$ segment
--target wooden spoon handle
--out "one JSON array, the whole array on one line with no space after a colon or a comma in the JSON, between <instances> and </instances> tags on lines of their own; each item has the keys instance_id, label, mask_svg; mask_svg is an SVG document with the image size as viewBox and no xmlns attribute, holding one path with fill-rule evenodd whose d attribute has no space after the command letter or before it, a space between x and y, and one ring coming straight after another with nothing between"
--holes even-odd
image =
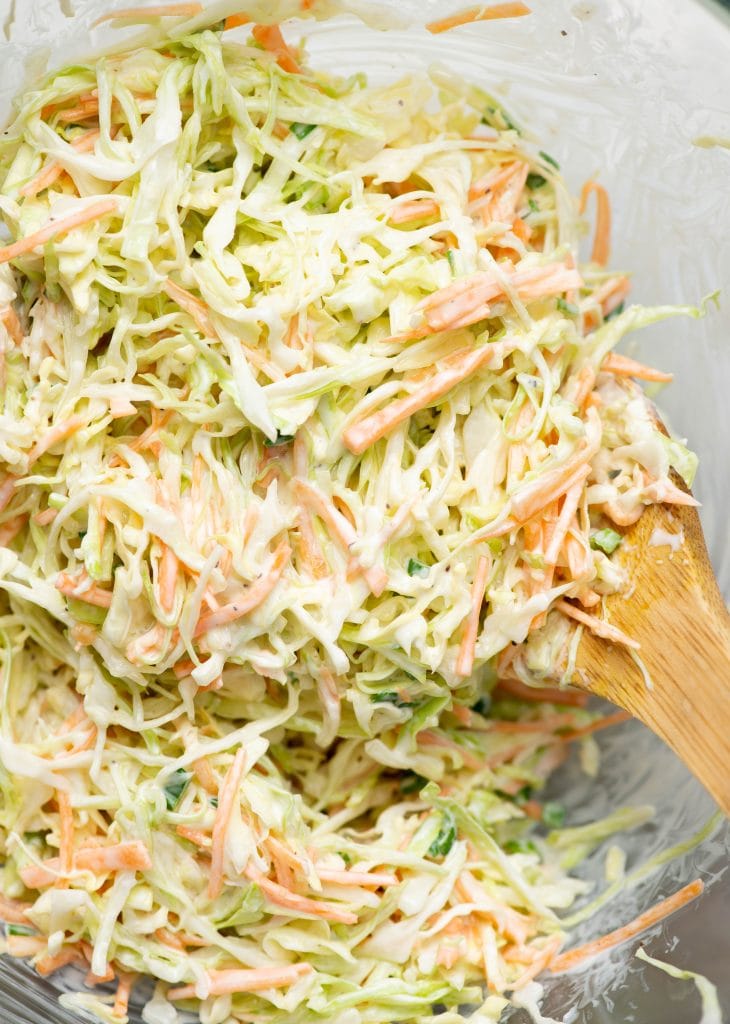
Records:
<instances>
[{"instance_id":1,"label":"wooden spoon handle","mask_svg":"<svg viewBox=\"0 0 730 1024\"><path fill-rule=\"evenodd\" d=\"M726 814L730 815L730 618L711 569L696 509L675 507L668 520L666 508L649 509L631 532L630 545L622 557L635 588L630 596L615 595L604 600L604 617L640 643L639 656L651 681L650 689L639 666L624 646L608 643L586 632L581 640L574 683L628 710L661 737L678 755L714 797ZM683 539L675 552L670 546L655 544L669 533Z\"/></svg>"}]
</instances>

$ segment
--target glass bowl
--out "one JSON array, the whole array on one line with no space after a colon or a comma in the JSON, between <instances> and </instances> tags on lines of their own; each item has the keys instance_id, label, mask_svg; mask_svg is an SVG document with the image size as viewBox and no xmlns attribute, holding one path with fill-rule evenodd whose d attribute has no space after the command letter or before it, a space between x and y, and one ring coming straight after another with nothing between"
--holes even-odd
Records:
<instances>
[{"instance_id":1,"label":"glass bowl","mask_svg":"<svg viewBox=\"0 0 730 1024\"><path fill-rule=\"evenodd\" d=\"M689 0L535 0L531 17L469 26L441 35L428 35L421 24L461 9L460 0L387 0L378 4L358 0L361 12L386 12L378 21L387 31L367 27L353 16L291 24L292 33L306 35L312 63L342 74L362 69L378 82L438 63L487 87L559 162L574 190L595 173L611 193L614 214L612 265L634 273L634 296L644 303L695 303L730 281L730 61L730 20L721 9ZM659 404L675 432L688 439L701 458L696 487L711 555L725 596L730 596L730 533L726 525L730 494L726 440L730 435L730 304L699 321L671 320L642 332L631 344L632 353L675 373L675 383L660 394ZM620 837L632 867L695 834L711 816L714 804L669 750L636 722L600 735L602 766L598 780L586 778L576 760L565 765L551 784L577 825L625 804L653 804L657 813L650 824ZM730 881L727 872L730 831L725 823L689 853L662 866L579 927L578 941L609 931L699 874L707 884L704 896L650 932L644 943L649 954L706 975L717 984L726 1013L730 1016ZM691 1024L701 1017L695 986L669 978L632 957L640 942L636 939L576 973L549 981L543 1012L571 1024L625 1021L646 1024ZM3 115L22 82L45 68L81 58L126 33L88 29L92 21L110 6L101 0L0 0L0 25L5 34L0 82ZM70 1024L81 1019L57 1006L58 990L78 986L83 979L72 971L43 981L24 962L0 959L0 1020L19 1024ZM605 853L599 850L582 868L602 889ZM134 1008L129 1020L142 1021Z\"/></svg>"}]
</instances>

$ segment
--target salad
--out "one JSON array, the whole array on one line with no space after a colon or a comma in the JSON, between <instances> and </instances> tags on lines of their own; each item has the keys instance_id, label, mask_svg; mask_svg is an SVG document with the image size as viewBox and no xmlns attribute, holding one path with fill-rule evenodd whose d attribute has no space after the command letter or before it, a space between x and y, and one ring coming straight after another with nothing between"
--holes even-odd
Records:
<instances>
[{"instance_id":1,"label":"salad","mask_svg":"<svg viewBox=\"0 0 730 1024\"><path fill-rule=\"evenodd\" d=\"M664 383L670 376L613 351L629 330L696 308L628 306L629 276L610 269L610 206L603 186L590 180L576 203L553 156L534 147L490 94L439 71L378 87L313 71L275 23L187 4L116 16L153 24L133 45L52 74L23 95L0 143L0 210L12 239L0 249L0 662L3 680L0 713L0 915L7 923L6 952L31 959L40 974L81 966L86 988L62 997L66 1005L121 1024L138 978L155 979L142 1014L146 1024L172 1024L180 1007L216 1022L456 1022L467 1003L482 1021L496 1021L510 1001L536 1007L541 972L566 970L643 929L701 892L694 882L597 946L562 952L571 926L591 911L563 914L588 887L570 872L606 837L647 820L648 808L626 808L595 824L566 828L562 806L539 800L540 791L576 741L594 758L593 732L625 718L590 709L583 695L567 688L584 628L634 649L635 643L601 617L601 598L628 585L614 556L625 530L653 503L695 503L671 478L691 483L697 461L681 442L664 435L634 379ZM595 200L595 236L589 261L578 258L584 211Z\"/></svg>"}]
</instances>

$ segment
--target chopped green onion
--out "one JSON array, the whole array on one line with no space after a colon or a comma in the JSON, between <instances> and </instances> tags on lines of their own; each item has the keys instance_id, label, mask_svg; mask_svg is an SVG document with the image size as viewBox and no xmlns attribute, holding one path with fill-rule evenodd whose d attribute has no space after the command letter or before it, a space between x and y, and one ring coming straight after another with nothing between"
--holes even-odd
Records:
<instances>
[{"instance_id":1,"label":"chopped green onion","mask_svg":"<svg viewBox=\"0 0 730 1024\"><path fill-rule=\"evenodd\" d=\"M620 544L622 540L622 535L610 528L605 528L594 533L590 538L590 547L594 550L601 550L608 555L612 554Z\"/></svg>"},{"instance_id":2,"label":"chopped green onion","mask_svg":"<svg viewBox=\"0 0 730 1024\"><path fill-rule=\"evenodd\" d=\"M531 212L539 212L540 208L536 201L530 197L528 200L528 205Z\"/></svg>"},{"instance_id":3,"label":"chopped green onion","mask_svg":"<svg viewBox=\"0 0 730 1024\"><path fill-rule=\"evenodd\" d=\"M411 794L419 791L427 784L427 780L419 774L408 771L405 775L400 784L400 789L403 794Z\"/></svg>"},{"instance_id":4,"label":"chopped green onion","mask_svg":"<svg viewBox=\"0 0 730 1024\"><path fill-rule=\"evenodd\" d=\"M408 575L412 577L415 576L422 578L428 577L430 568L418 560L413 558L409 558L407 568Z\"/></svg>"},{"instance_id":5,"label":"chopped green onion","mask_svg":"<svg viewBox=\"0 0 730 1024\"><path fill-rule=\"evenodd\" d=\"M267 447L276 447L290 443L295 440L295 435L281 433L277 431L276 437L272 440L266 437L263 444Z\"/></svg>"},{"instance_id":6,"label":"chopped green onion","mask_svg":"<svg viewBox=\"0 0 730 1024\"><path fill-rule=\"evenodd\" d=\"M168 810L174 810L188 785L193 775L183 769L177 769L170 777L164 786L164 790L166 805Z\"/></svg>"},{"instance_id":7,"label":"chopped green onion","mask_svg":"<svg viewBox=\"0 0 730 1024\"><path fill-rule=\"evenodd\" d=\"M400 708L412 707L413 703L407 700L402 699L396 691L382 691L371 695L370 699L372 703L388 703Z\"/></svg>"},{"instance_id":8,"label":"chopped green onion","mask_svg":"<svg viewBox=\"0 0 730 1024\"><path fill-rule=\"evenodd\" d=\"M36 930L34 928L17 924L6 924L6 931L7 935L24 936L29 936L37 934Z\"/></svg>"},{"instance_id":9,"label":"chopped green onion","mask_svg":"<svg viewBox=\"0 0 730 1024\"><path fill-rule=\"evenodd\" d=\"M456 839L457 833L456 822L452 813L448 810L444 810L442 820L441 826L437 835L429 847L428 852L429 856L434 857L444 856L449 853Z\"/></svg>"},{"instance_id":10,"label":"chopped green onion","mask_svg":"<svg viewBox=\"0 0 730 1024\"><path fill-rule=\"evenodd\" d=\"M513 839L507 841L504 845L505 853L512 854L520 853L525 854L540 854L535 844L531 840L519 839Z\"/></svg>"},{"instance_id":11,"label":"chopped green onion","mask_svg":"<svg viewBox=\"0 0 730 1024\"><path fill-rule=\"evenodd\" d=\"M566 815L565 808L559 802L553 801L548 801L543 805L542 818L543 822L550 828L561 828L564 824Z\"/></svg>"},{"instance_id":12,"label":"chopped green onion","mask_svg":"<svg viewBox=\"0 0 730 1024\"><path fill-rule=\"evenodd\" d=\"M302 140L314 131L317 126L315 124L311 124L296 122L290 123L290 130L298 139Z\"/></svg>"},{"instance_id":13,"label":"chopped green onion","mask_svg":"<svg viewBox=\"0 0 730 1024\"><path fill-rule=\"evenodd\" d=\"M566 314L566 315L575 316L579 314L579 309L575 304L568 302L561 297L557 298L557 309Z\"/></svg>"},{"instance_id":14,"label":"chopped green onion","mask_svg":"<svg viewBox=\"0 0 730 1024\"><path fill-rule=\"evenodd\" d=\"M552 165L555 169L559 170L560 166L558 162L551 156L540 149L539 154L543 160Z\"/></svg>"},{"instance_id":15,"label":"chopped green onion","mask_svg":"<svg viewBox=\"0 0 730 1024\"><path fill-rule=\"evenodd\" d=\"M607 321L619 315L624 311L625 307L625 302L622 301L621 303L608 313L606 315L604 318Z\"/></svg>"},{"instance_id":16,"label":"chopped green onion","mask_svg":"<svg viewBox=\"0 0 730 1024\"><path fill-rule=\"evenodd\" d=\"M529 189L539 189L547 183L547 179L542 175L536 172L532 172L527 175L526 184Z\"/></svg>"}]
</instances>

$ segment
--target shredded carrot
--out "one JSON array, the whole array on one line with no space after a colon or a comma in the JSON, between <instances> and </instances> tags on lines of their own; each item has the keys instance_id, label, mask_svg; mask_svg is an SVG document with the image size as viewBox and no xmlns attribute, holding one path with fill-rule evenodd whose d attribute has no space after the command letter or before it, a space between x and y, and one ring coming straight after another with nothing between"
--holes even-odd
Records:
<instances>
[{"instance_id":1,"label":"shredded carrot","mask_svg":"<svg viewBox=\"0 0 730 1024\"><path fill-rule=\"evenodd\" d=\"M650 481L642 490L642 498L652 502L657 502L692 507L698 507L700 504L691 493L682 490L669 480Z\"/></svg>"},{"instance_id":2,"label":"shredded carrot","mask_svg":"<svg viewBox=\"0 0 730 1024\"><path fill-rule=\"evenodd\" d=\"M56 790L56 796L59 812L59 851L60 869L63 875L69 875L73 868L74 840L74 833L73 814L69 794L63 790Z\"/></svg>"},{"instance_id":3,"label":"shredded carrot","mask_svg":"<svg viewBox=\"0 0 730 1024\"><path fill-rule=\"evenodd\" d=\"M482 21L515 18L525 16L531 13L531 9L521 2L508 2L485 7L476 7L467 9L442 19L425 24L426 29L433 34L441 33L466 24Z\"/></svg>"},{"instance_id":4,"label":"shredded carrot","mask_svg":"<svg viewBox=\"0 0 730 1024\"><path fill-rule=\"evenodd\" d=\"M564 599L559 599L555 605L562 613L586 626L596 635L612 642L622 644L636 650L640 649L640 644L628 636L616 627L577 608Z\"/></svg>"},{"instance_id":5,"label":"shredded carrot","mask_svg":"<svg viewBox=\"0 0 730 1024\"><path fill-rule=\"evenodd\" d=\"M557 934L550 937L541 950L537 951L530 964L514 983L513 990L518 991L549 967L554 960L564 940L562 935Z\"/></svg>"},{"instance_id":6,"label":"shredded carrot","mask_svg":"<svg viewBox=\"0 0 730 1024\"><path fill-rule=\"evenodd\" d=\"M230 15L225 19L224 26L224 32L250 23L251 19L248 15L244 13Z\"/></svg>"},{"instance_id":7,"label":"shredded carrot","mask_svg":"<svg viewBox=\"0 0 730 1024\"><path fill-rule=\"evenodd\" d=\"M632 719L631 713L625 711L617 711L585 726L578 727L557 737L560 741L569 742L586 737L595 733L595 732L621 724Z\"/></svg>"},{"instance_id":8,"label":"shredded carrot","mask_svg":"<svg viewBox=\"0 0 730 1024\"><path fill-rule=\"evenodd\" d=\"M488 363L502 351L500 342L474 349L462 350L449 360L446 368L436 373L412 394L397 400L385 408L366 417L347 428L343 435L343 442L353 454L360 455L377 441L420 410L428 406Z\"/></svg>"},{"instance_id":9,"label":"shredded carrot","mask_svg":"<svg viewBox=\"0 0 730 1024\"><path fill-rule=\"evenodd\" d=\"M34 965L37 972L42 976L47 976L72 964L80 966L86 966L86 961L78 950L73 948L67 948L60 951L58 954L45 956L37 960Z\"/></svg>"},{"instance_id":10,"label":"shredded carrot","mask_svg":"<svg viewBox=\"0 0 730 1024\"><path fill-rule=\"evenodd\" d=\"M105 590L94 583L89 583L89 578L84 570L78 576L74 577L67 573L58 573L55 585L58 590L65 595L75 599L98 607L107 608L111 606L113 595L111 591Z\"/></svg>"},{"instance_id":11,"label":"shredded carrot","mask_svg":"<svg viewBox=\"0 0 730 1024\"><path fill-rule=\"evenodd\" d=\"M154 933L156 938L165 945L173 949L180 951L185 951L186 947L182 940L175 934L164 928L159 928Z\"/></svg>"},{"instance_id":12,"label":"shredded carrot","mask_svg":"<svg viewBox=\"0 0 730 1024\"><path fill-rule=\"evenodd\" d=\"M31 908L31 904L18 901L0 895L0 919L7 923L27 925L30 923L25 912Z\"/></svg>"},{"instance_id":13,"label":"shredded carrot","mask_svg":"<svg viewBox=\"0 0 730 1024\"><path fill-rule=\"evenodd\" d=\"M162 285L163 291L186 312L190 315L202 334L211 338L216 338L217 334L210 318L208 309L202 301L198 299L185 289L168 278Z\"/></svg>"},{"instance_id":14,"label":"shredded carrot","mask_svg":"<svg viewBox=\"0 0 730 1024\"><path fill-rule=\"evenodd\" d=\"M323 919L346 924L357 924L358 918L356 914L341 908L335 904L317 900L302 896L289 890L268 878L250 864L245 871L246 877L257 885L269 901L278 906L293 910L300 914L312 915Z\"/></svg>"},{"instance_id":15,"label":"shredded carrot","mask_svg":"<svg viewBox=\"0 0 730 1024\"><path fill-rule=\"evenodd\" d=\"M177 825L176 830L178 835L200 848L200 849L210 851L212 847L212 840L209 834L198 829L182 825Z\"/></svg>"},{"instance_id":16,"label":"shredded carrot","mask_svg":"<svg viewBox=\"0 0 730 1024\"><path fill-rule=\"evenodd\" d=\"M594 262L602 266L607 264L610 254L611 216L611 208L608 193L604 187L593 180L585 183L581 192L579 212L584 213L591 191L596 194L596 224L594 240L591 257Z\"/></svg>"},{"instance_id":17,"label":"shredded carrot","mask_svg":"<svg viewBox=\"0 0 730 1024\"><path fill-rule=\"evenodd\" d=\"M476 771L484 767L484 760L471 751L445 735L429 730L423 730L418 733L417 738L419 744L451 750L458 755L464 765Z\"/></svg>"},{"instance_id":18,"label":"shredded carrot","mask_svg":"<svg viewBox=\"0 0 730 1024\"><path fill-rule=\"evenodd\" d=\"M201 758L193 762L193 768L200 783L208 794L217 796L219 787L216 777L207 759Z\"/></svg>"},{"instance_id":19,"label":"shredded carrot","mask_svg":"<svg viewBox=\"0 0 730 1024\"><path fill-rule=\"evenodd\" d=\"M298 479L295 484L298 495L303 502L325 522L345 551L349 551L358 538L356 531L348 519L316 488L304 480ZM387 585L388 578L384 571L376 566L366 567L357 562L357 566L375 596L380 596Z\"/></svg>"},{"instance_id":20,"label":"shredded carrot","mask_svg":"<svg viewBox=\"0 0 730 1024\"><path fill-rule=\"evenodd\" d=\"M211 855L211 864L208 889L209 899L215 899L223 889L224 875L225 840L235 801L239 798L239 789L246 762L246 750L240 746L219 790L219 802L212 834Z\"/></svg>"},{"instance_id":21,"label":"shredded carrot","mask_svg":"<svg viewBox=\"0 0 730 1024\"><path fill-rule=\"evenodd\" d=\"M615 353L609 353L604 359L600 370L622 377L630 377L655 382L669 382L673 380L673 375L645 365L621 354Z\"/></svg>"},{"instance_id":22,"label":"shredded carrot","mask_svg":"<svg viewBox=\"0 0 730 1024\"><path fill-rule=\"evenodd\" d=\"M121 20L130 20L163 17L193 17L203 12L203 6L199 3L180 3L159 6L126 8L112 11L98 18L92 24L93 28L105 22Z\"/></svg>"},{"instance_id":23,"label":"shredded carrot","mask_svg":"<svg viewBox=\"0 0 730 1024\"><path fill-rule=\"evenodd\" d=\"M561 510L549 543L544 553L545 561L548 565L554 565L557 561L563 542L575 515L584 489L584 482L580 481L566 491Z\"/></svg>"},{"instance_id":24,"label":"shredded carrot","mask_svg":"<svg viewBox=\"0 0 730 1024\"><path fill-rule=\"evenodd\" d=\"M0 249L0 264L9 262L24 254L31 252L37 247L44 244L50 240L92 222L99 220L106 215L114 212L117 208L117 202L113 199L107 199L86 206L76 212L49 222L44 227L30 235Z\"/></svg>"},{"instance_id":25,"label":"shredded carrot","mask_svg":"<svg viewBox=\"0 0 730 1024\"><path fill-rule=\"evenodd\" d=\"M492 563L491 556L485 554L479 558L472 586L471 597L471 609L468 616L460 646L455 669L457 675L465 678L471 675L474 661L480 614L484 598L484 594Z\"/></svg>"},{"instance_id":26,"label":"shredded carrot","mask_svg":"<svg viewBox=\"0 0 730 1024\"><path fill-rule=\"evenodd\" d=\"M302 70L294 54L285 41L278 25L267 25L255 24L252 31L253 38L266 50L274 55L278 64L284 71L294 74L301 74Z\"/></svg>"},{"instance_id":27,"label":"shredded carrot","mask_svg":"<svg viewBox=\"0 0 730 1024\"><path fill-rule=\"evenodd\" d=\"M148 851L143 841L135 840L114 845L78 850L73 857L73 871L90 871L96 874L105 874L109 872L147 870L153 865ZM29 865L20 871L21 880L29 888L43 888L53 884L61 871L61 858L54 857L44 861L39 865Z\"/></svg>"},{"instance_id":28,"label":"shredded carrot","mask_svg":"<svg viewBox=\"0 0 730 1024\"><path fill-rule=\"evenodd\" d=\"M278 545L274 552L269 567L250 587L231 602L201 617L194 631L194 636L198 637L212 629L232 623L255 609L267 599L280 579L291 556L291 549L285 538Z\"/></svg>"},{"instance_id":29,"label":"shredded carrot","mask_svg":"<svg viewBox=\"0 0 730 1024\"><path fill-rule=\"evenodd\" d=\"M19 319L15 310L11 304L0 311L0 320L3 324L9 336L15 345L21 345L25 337Z\"/></svg>"},{"instance_id":30,"label":"shredded carrot","mask_svg":"<svg viewBox=\"0 0 730 1024\"><path fill-rule=\"evenodd\" d=\"M302 558L310 575L317 579L322 579L331 575L329 567L323 554L314 531L310 513L307 508L300 508L297 515L297 526Z\"/></svg>"},{"instance_id":31,"label":"shredded carrot","mask_svg":"<svg viewBox=\"0 0 730 1024\"><path fill-rule=\"evenodd\" d=\"M39 458L52 447L59 442L66 439L88 424L88 420L85 416L76 414L50 428L45 435L28 453L28 462L30 466Z\"/></svg>"},{"instance_id":32,"label":"shredded carrot","mask_svg":"<svg viewBox=\"0 0 730 1024\"><path fill-rule=\"evenodd\" d=\"M136 974L120 973L115 999L112 1010L112 1016L121 1019L126 1019L129 1003L132 988L136 979Z\"/></svg>"},{"instance_id":33,"label":"shredded carrot","mask_svg":"<svg viewBox=\"0 0 730 1024\"><path fill-rule=\"evenodd\" d=\"M401 202L391 210L388 219L391 224L403 224L440 215L440 208L437 201L424 198Z\"/></svg>"},{"instance_id":34,"label":"shredded carrot","mask_svg":"<svg viewBox=\"0 0 730 1024\"><path fill-rule=\"evenodd\" d=\"M137 409L131 402L124 398L118 397L112 397L109 402L111 416L115 419L129 416L136 415Z\"/></svg>"},{"instance_id":35,"label":"shredded carrot","mask_svg":"<svg viewBox=\"0 0 730 1024\"><path fill-rule=\"evenodd\" d=\"M588 700L588 695L574 689L538 686L530 686L515 679L500 679L497 685L497 689L513 697L523 700L534 702L547 702L579 707L585 707Z\"/></svg>"},{"instance_id":36,"label":"shredded carrot","mask_svg":"<svg viewBox=\"0 0 730 1024\"><path fill-rule=\"evenodd\" d=\"M32 198L42 191L50 187L64 172L64 166L57 161L53 161L41 170L37 176L25 184L19 191L20 195ZM90 130L71 143L71 148L78 153L82 153L91 151L100 137L100 132L96 130Z\"/></svg>"},{"instance_id":37,"label":"shredded carrot","mask_svg":"<svg viewBox=\"0 0 730 1024\"><path fill-rule=\"evenodd\" d=\"M554 959L550 968L553 973L559 973L572 969L612 948L627 941L661 921L699 896L703 891L704 885L701 880L697 879L643 913L629 923L597 939L562 954Z\"/></svg>"},{"instance_id":38,"label":"shredded carrot","mask_svg":"<svg viewBox=\"0 0 730 1024\"><path fill-rule=\"evenodd\" d=\"M179 564L177 557L169 546L164 545L160 559L158 580L160 595L160 605L165 612L171 612L175 602L175 591L178 578Z\"/></svg>"},{"instance_id":39,"label":"shredded carrot","mask_svg":"<svg viewBox=\"0 0 730 1024\"><path fill-rule=\"evenodd\" d=\"M215 970L208 972L208 982L207 991L213 996L247 992L252 992L285 987L296 982L300 977L311 972L313 968L308 964L299 963L281 966L263 967L248 969ZM168 998L174 1001L196 999L196 985L188 985L170 989L167 994Z\"/></svg>"},{"instance_id":40,"label":"shredded carrot","mask_svg":"<svg viewBox=\"0 0 730 1024\"><path fill-rule=\"evenodd\" d=\"M27 513L21 513L4 523L0 528L0 548L8 546L23 529L27 522L29 517Z\"/></svg>"}]
</instances>

